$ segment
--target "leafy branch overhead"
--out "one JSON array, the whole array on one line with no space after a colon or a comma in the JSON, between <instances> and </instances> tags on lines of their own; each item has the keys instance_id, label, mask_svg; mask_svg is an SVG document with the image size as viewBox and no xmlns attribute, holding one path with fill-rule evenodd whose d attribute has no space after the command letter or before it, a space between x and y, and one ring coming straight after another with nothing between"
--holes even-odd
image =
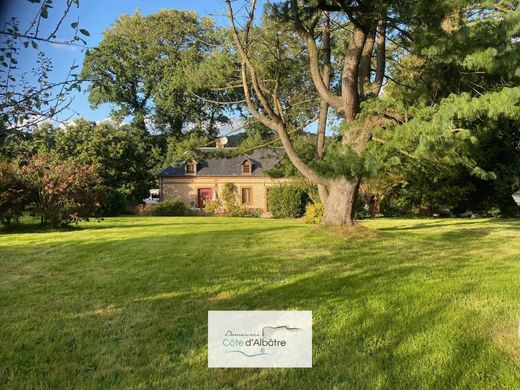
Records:
<instances>
[{"instance_id":1,"label":"leafy branch overhead","mask_svg":"<svg viewBox=\"0 0 520 390\"><path fill-rule=\"evenodd\" d=\"M70 24L71 39L58 39L58 33L64 30L64 26L71 17L74 9L79 8L79 0L65 0L65 4L59 4L63 9L61 14L51 23L48 18L57 5L51 0L28 0L35 8L34 17L25 25L21 25L19 18L13 17L5 24L0 32L3 41L0 50L0 107L2 111L0 130L12 131L31 127L48 120L56 120L61 113L69 118L76 112L71 108L72 99L67 95L74 90L81 91L81 80L75 71L79 66L73 62L70 67L68 73L64 75L62 81L51 80L51 74L53 70L52 61L45 53L46 48L41 45L61 45L79 47L83 52L87 50L87 41L83 38L90 35L89 31L80 27L78 19ZM37 50L36 54L26 53L27 56L36 56L35 64L32 70L33 76L19 67L19 59L25 50Z\"/></svg>"}]
</instances>

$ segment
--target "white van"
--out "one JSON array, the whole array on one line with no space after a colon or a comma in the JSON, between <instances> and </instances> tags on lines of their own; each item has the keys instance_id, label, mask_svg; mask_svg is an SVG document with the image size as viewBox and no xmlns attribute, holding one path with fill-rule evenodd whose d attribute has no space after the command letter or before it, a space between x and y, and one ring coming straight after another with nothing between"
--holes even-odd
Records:
<instances>
[{"instance_id":1,"label":"white van","mask_svg":"<svg viewBox=\"0 0 520 390\"><path fill-rule=\"evenodd\" d=\"M149 197L144 199L143 200L144 203L148 205L154 205L158 203L159 203L160 197L160 190L158 189L150 189L149 192Z\"/></svg>"}]
</instances>

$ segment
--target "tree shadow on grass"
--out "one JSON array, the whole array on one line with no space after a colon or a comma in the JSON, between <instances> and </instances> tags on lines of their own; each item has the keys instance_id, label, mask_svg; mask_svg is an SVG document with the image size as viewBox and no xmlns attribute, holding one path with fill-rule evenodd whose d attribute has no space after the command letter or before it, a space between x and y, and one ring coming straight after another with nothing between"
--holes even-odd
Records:
<instances>
[{"instance_id":1,"label":"tree shadow on grass","mask_svg":"<svg viewBox=\"0 0 520 390\"><path fill-rule=\"evenodd\" d=\"M142 217L143 221L148 221L148 223L132 223L137 219L131 216L126 217L133 219L129 224L125 217L117 217L103 218L98 221L93 217L87 222L83 221L78 224L72 224L62 227L55 227L43 226L36 220L32 223L23 223L14 224L9 227L0 227L0 235L5 234L53 233L60 232L66 232L88 230L103 230L108 229L115 230L120 229L143 228L151 228L171 226L189 226L193 225L200 226L219 226L236 223L240 223L240 220L245 220L249 222L257 222L261 224L262 220L255 218L241 218L209 217L200 216L172 217L165 217L161 216L151 217L150 216Z\"/></svg>"},{"instance_id":2,"label":"tree shadow on grass","mask_svg":"<svg viewBox=\"0 0 520 390\"><path fill-rule=\"evenodd\" d=\"M0 228L0 235L22 234L39 233L48 233L65 232L78 231L83 229L79 226L75 225L71 225L62 227L55 227L43 226L37 223L31 224L22 223L18 224L15 224L9 227L4 227Z\"/></svg>"},{"instance_id":3,"label":"tree shadow on grass","mask_svg":"<svg viewBox=\"0 0 520 390\"><path fill-rule=\"evenodd\" d=\"M108 386L152 385L159 376L166 387L233 388L268 384L272 387L331 388L372 388L469 387L476 382L491 386L495 380L501 383L500 363L507 359L491 348L489 339L472 329L479 321L478 312L459 312L456 298L472 295L481 281L466 278L465 271L479 266L477 261L466 256L467 251L489 248L489 243L468 239L468 231L457 230L435 235L427 242L416 242L413 234L407 235L396 246L397 231L365 239L355 239L320 235L304 225L262 226L238 226L232 223L220 230L199 232L195 226L154 237L119 238L106 244L81 242L82 257L78 260L58 256L35 260L53 273L19 285L11 285L11 295L20 292L18 300L4 300L6 313L28 310L21 315L23 323L5 321L25 332L21 345L32 345L33 351L21 352L17 359L7 363L12 370L29 377L61 374L74 379L76 387L90 383ZM314 368L310 370L207 369L207 310L312 310L314 317ZM64 243L41 244L31 246L32 251L59 254ZM84 348L72 357L67 352L68 333ZM54 353L51 357L37 340L53 341ZM125 368L136 370L142 368L141 374L111 375ZM55 373L46 360L62 366L62 371ZM101 363L93 370L85 363L99 359ZM488 234L488 228L478 228L475 232L482 237ZM46 307L40 314L30 314L36 307ZM78 314L61 317L60 312ZM33 318L32 325L28 328L27 318ZM23 367L38 367L29 372ZM474 381L476 374L483 382ZM23 300L32 300L25 307ZM30 295L23 293L29 287Z\"/></svg>"},{"instance_id":4,"label":"tree shadow on grass","mask_svg":"<svg viewBox=\"0 0 520 390\"><path fill-rule=\"evenodd\" d=\"M250 292L222 300L217 304L210 302L207 307L214 310L312 310L314 314L314 361L312 370L283 370L279 373L268 375L270 384L282 385L287 381L309 383L316 387L330 388L337 386L348 388L427 388L470 387L477 383L489 386L500 383L502 368L495 364L494 360L508 360L499 351L492 351L491 341L484 335L480 335L471 328L480 321L470 312L458 313L453 296L470 296L476 288L476 283L463 282L429 298L421 298L418 294L428 294L427 289L401 289L402 284L417 283L421 278L415 276L420 267L369 269L343 276L328 271L282 285L270 286L259 286ZM239 380L242 385L253 385L258 378L248 370L240 370L240 375L226 370L230 378L215 375L214 379L220 378L222 386L231 386L234 380ZM409 303L418 300L424 303L417 305ZM458 265L459 270L463 269L465 265ZM387 258L394 254L386 252ZM437 337L439 332L445 337Z\"/></svg>"},{"instance_id":5,"label":"tree shadow on grass","mask_svg":"<svg viewBox=\"0 0 520 390\"><path fill-rule=\"evenodd\" d=\"M308 259L308 267L301 270L301 276L296 281L272 282L265 278L245 292L213 295L206 300L201 297L199 315L195 323L206 322L206 310L277 310L290 309L313 310L315 314L315 361L313 370L282 370L274 372L267 370L220 370L218 374L205 370L205 359L201 359L203 366L191 367L210 383L215 380L221 386L249 386L257 383L260 371L271 386L282 386L285 382L325 386L408 388L412 387L465 387L475 383L493 383L500 380L501 368L489 363L489 359L506 360L498 351L492 351L491 340L472 331L472 325L479 322L470 312L458 313L453 297L471 295L478 283L462 278L452 286L443 287L442 279L449 275L454 279L471 265L465 254L468 249L475 249L487 245L474 243L472 248L462 244L467 240L467 232L449 232L451 243L456 242L459 248L450 248L444 238L430 243L423 251L450 250L452 256L466 261L442 264L432 264L425 260L407 264L412 259L382 240L368 240L368 244L379 242L381 247L367 255L358 251L367 246L367 240L347 240L340 250L333 250L326 264L331 268L324 271L319 259ZM439 291L432 295L428 288L402 288L403 285L415 285L430 274L434 282L430 287ZM205 339L191 345L182 355L197 351L205 357ZM226 291L225 278L213 270L213 283L220 284ZM242 277L241 273L223 266L227 276ZM369 262L371 256L384 258L385 262ZM446 338L434 336L438 332L444 332ZM188 332L190 339L200 332ZM436 342L445 343L439 350ZM485 228L477 234L487 235ZM349 251L354 253L349 260ZM419 300L421 304L410 303Z\"/></svg>"},{"instance_id":6,"label":"tree shadow on grass","mask_svg":"<svg viewBox=\"0 0 520 390\"><path fill-rule=\"evenodd\" d=\"M378 230L385 231L410 231L422 229L432 229L446 227L464 227L473 228L473 225L480 225L484 223L491 223L499 226L491 226L486 229L494 230L507 228L512 229L520 229L520 220L510 219L478 219L474 220L468 219L462 219L455 223L453 219L445 220L440 219L438 220L427 220L429 221L410 225L377 228Z\"/></svg>"}]
</instances>

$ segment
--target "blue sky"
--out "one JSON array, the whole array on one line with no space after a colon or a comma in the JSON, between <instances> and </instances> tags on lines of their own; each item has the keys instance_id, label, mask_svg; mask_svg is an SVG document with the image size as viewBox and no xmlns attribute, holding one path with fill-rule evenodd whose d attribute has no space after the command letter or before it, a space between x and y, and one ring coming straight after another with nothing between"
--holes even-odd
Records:
<instances>
[{"instance_id":1,"label":"blue sky","mask_svg":"<svg viewBox=\"0 0 520 390\"><path fill-rule=\"evenodd\" d=\"M80 0L80 7L72 12L57 37L68 38L72 37L70 25L79 17L81 27L86 29L90 32L90 36L87 40L88 46L95 47L101 41L103 31L111 26L118 17L123 14L133 14L138 8L144 14L150 14L162 9L171 9L192 10L203 16L213 16L219 24L228 24L224 16L226 9L224 0L196 0L190 1L170 0ZM62 80L73 62L81 65L83 58L83 54L80 49L67 46L60 46L43 45L39 48L45 51L48 56L52 58L55 67L52 77L57 80ZM27 24L35 14L38 5L25 0L8 0L7 6L3 3L2 18L2 23L12 16L18 17L22 26ZM91 120L100 120L105 118L110 114L110 105L105 105L95 110L90 109L86 93L81 92L74 95L73 109L81 116ZM19 61L22 70L29 71L35 65L37 51L32 49L26 49ZM64 8L65 0L55 0L55 9L50 12L48 24L50 27L58 19Z\"/></svg>"}]
</instances>

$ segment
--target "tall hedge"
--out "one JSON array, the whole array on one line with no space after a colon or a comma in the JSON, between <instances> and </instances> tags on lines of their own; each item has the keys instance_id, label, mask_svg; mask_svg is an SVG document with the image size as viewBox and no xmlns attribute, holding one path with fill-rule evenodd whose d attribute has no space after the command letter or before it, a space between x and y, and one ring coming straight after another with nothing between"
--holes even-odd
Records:
<instances>
[{"instance_id":1,"label":"tall hedge","mask_svg":"<svg viewBox=\"0 0 520 390\"><path fill-rule=\"evenodd\" d=\"M295 185L281 185L269 189L268 198L269 208L274 218L297 218L302 216L305 212L305 206L309 199L307 193L301 186Z\"/></svg>"}]
</instances>

